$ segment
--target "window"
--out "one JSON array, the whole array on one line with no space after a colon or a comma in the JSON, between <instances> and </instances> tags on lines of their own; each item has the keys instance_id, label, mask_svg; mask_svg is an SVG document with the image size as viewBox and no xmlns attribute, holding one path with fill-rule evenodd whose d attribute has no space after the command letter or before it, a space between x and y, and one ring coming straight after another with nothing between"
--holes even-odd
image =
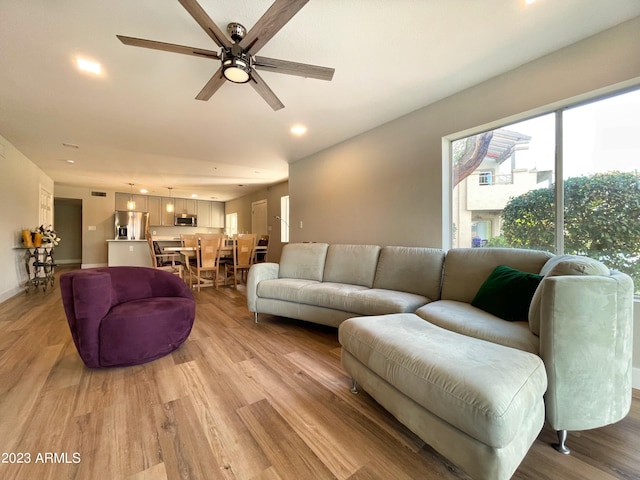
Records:
<instances>
[{"instance_id":1,"label":"window","mask_svg":"<svg viewBox=\"0 0 640 480\"><path fill-rule=\"evenodd\" d=\"M479 172L478 176L479 178L479 185L491 185L492 183L492 172L488 171L490 172Z\"/></svg>"},{"instance_id":2,"label":"window","mask_svg":"<svg viewBox=\"0 0 640 480\"><path fill-rule=\"evenodd\" d=\"M281 199L280 220L281 242L285 243L289 242L289 196L282 196Z\"/></svg>"},{"instance_id":3,"label":"window","mask_svg":"<svg viewBox=\"0 0 640 480\"><path fill-rule=\"evenodd\" d=\"M236 235L238 232L238 216L237 212L235 213L226 214L226 234L229 236Z\"/></svg>"},{"instance_id":4,"label":"window","mask_svg":"<svg viewBox=\"0 0 640 480\"><path fill-rule=\"evenodd\" d=\"M640 133L640 90L631 92L556 111L552 113L454 141L451 145L453 183L452 198L452 247L510 247L540 249L560 253L586 255L603 261L607 266L627 273L635 279L636 295L640 294L640 145L636 140ZM556 145L561 146L556 157Z\"/></svg>"}]
</instances>

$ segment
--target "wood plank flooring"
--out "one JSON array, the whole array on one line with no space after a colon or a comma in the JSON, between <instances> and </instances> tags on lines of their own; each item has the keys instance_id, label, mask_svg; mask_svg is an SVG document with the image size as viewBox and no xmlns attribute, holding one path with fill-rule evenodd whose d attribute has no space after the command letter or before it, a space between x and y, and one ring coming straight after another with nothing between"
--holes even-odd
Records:
<instances>
[{"instance_id":1,"label":"wood plank flooring","mask_svg":"<svg viewBox=\"0 0 640 480\"><path fill-rule=\"evenodd\" d=\"M349 392L349 379L340 366L340 350L335 329L263 315L258 325L247 310L243 288L204 289L196 294L197 318L190 338L177 352L150 363L134 367L96 370L85 369L71 340L56 281L54 289L20 294L0 306L0 479L119 479L142 480L205 479L305 480L312 479L386 480L407 479L469 479L400 424L364 392L354 395ZM570 456L560 455L548 445L556 436L546 426L513 478L518 479L570 479L591 480L640 478L640 396L636 391L631 413L619 424L569 435Z\"/></svg>"}]
</instances>

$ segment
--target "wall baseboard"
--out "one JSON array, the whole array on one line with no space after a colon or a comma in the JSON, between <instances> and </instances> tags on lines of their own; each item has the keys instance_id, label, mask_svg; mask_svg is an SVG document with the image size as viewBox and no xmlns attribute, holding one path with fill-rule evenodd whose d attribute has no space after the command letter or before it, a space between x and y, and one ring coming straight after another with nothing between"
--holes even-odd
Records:
<instances>
[{"instance_id":1,"label":"wall baseboard","mask_svg":"<svg viewBox=\"0 0 640 480\"><path fill-rule=\"evenodd\" d=\"M82 259L63 259L65 260L56 259L56 263L59 265L72 264L80 264L82 263Z\"/></svg>"},{"instance_id":2,"label":"wall baseboard","mask_svg":"<svg viewBox=\"0 0 640 480\"><path fill-rule=\"evenodd\" d=\"M640 391L640 368L633 368L632 373L632 387L635 389L639 389Z\"/></svg>"},{"instance_id":3,"label":"wall baseboard","mask_svg":"<svg viewBox=\"0 0 640 480\"><path fill-rule=\"evenodd\" d=\"M95 268L102 267L106 267L109 265L105 263L99 263L97 264L82 264L81 267L82 269Z\"/></svg>"},{"instance_id":4,"label":"wall baseboard","mask_svg":"<svg viewBox=\"0 0 640 480\"><path fill-rule=\"evenodd\" d=\"M11 289L4 292L0 293L0 303L1 303L25 291L25 287L15 287Z\"/></svg>"}]
</instances>

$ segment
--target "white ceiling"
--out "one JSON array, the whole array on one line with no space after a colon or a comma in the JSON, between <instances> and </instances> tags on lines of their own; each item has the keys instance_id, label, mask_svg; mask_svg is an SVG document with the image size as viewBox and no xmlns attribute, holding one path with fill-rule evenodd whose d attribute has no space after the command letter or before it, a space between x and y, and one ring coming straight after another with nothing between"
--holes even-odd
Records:
<instances>
[{"instance_id":1,"label":"white ceiling","mask_svg":"<svg viewBox=\"0 0 640 480\"><path fill-rule=\"evenodd\" d=\"M168 195L168 186L174 187L173 194L225 201L288 178L288 164L555 50L640 15L640 0L540 0L528 6L524 0L312 0L268 42L258 55L336 68L331 82L265 72L260 74L286 107L275 113L249 85L225 84L207 103L193 99L219 66L219 61L122 45L118 34L220 51L177 0L0 0L0 133L59 184L129 191L128 182L157 195ZM271 4L271 0L199 0L202 7L224 32L228 23L237 20L249 30ZM100 78L79 72L74 65L77 55L102 63L105 73ZM288 132L294 123L304 123L309 131L299 139ZM63 143L75 144L80 148L64 147Z\"/></svg>"}]
</instances>

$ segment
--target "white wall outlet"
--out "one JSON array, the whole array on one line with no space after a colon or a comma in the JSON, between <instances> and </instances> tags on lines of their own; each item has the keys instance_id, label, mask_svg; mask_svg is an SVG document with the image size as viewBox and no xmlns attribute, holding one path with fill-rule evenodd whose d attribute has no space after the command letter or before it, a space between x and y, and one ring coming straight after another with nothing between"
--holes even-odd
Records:
<instances>
[{"instance_id":1,"label":"white wall outlet","mask_svg":"<svg viewBox=\"0 0 640 480\"><path fill-rule=\"evenodd\" d=\"M88 231L96 231L96 226L88 226Z\"/></svg>"},{"instance_id":2,"label":"white wall outlet","mask_svg":"<svg viewBox=\"0 0 640 480\"><path fill-rule=\"evenodd\" d=\"M129 251L132 252L134 251L134 246L130 245L132 246L129 246Z\"/></svg>"},{"instance_id":3,"label":"white wall outlet","mask_svg":"<svg viewBox=\"0 0 640 480\"><path fill-rule=\"evenodd\" d=\"M299 229L303 229L303 221L299 221Z\"/></svg>"}]
</instances>

